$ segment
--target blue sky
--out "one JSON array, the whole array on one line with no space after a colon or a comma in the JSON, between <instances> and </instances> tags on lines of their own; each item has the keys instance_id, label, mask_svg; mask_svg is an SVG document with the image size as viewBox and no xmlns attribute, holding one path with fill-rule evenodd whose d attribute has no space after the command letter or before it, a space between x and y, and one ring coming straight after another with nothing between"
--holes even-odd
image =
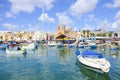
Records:
<instances>
[{"instance_id":1,"label":"blue sky","mask_svg":"<svg viewBox=\"0 0 120 80\"><path fill-rule=\"evenodd\" d=\"M0 0L0 31L24 31L22 30L31 31L35 31L40 30L48 32L56 32L56 25L60 25L60 26L64 23L66 27L70 27L74 30L79 30L88 29L90 30L99 29L101 28L106 30L107 31L116 31L120 30L120 0ZM43 13L44 11L44 15Z\"/></svg>"}]
</instances>

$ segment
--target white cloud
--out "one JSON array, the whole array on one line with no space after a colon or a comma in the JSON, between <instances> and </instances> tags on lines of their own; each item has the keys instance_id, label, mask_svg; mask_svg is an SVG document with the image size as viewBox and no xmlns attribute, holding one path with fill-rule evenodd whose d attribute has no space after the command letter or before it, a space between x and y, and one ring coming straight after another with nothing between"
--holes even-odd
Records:
<instances>
[{"instance_id":1,"label":"white cloud","mask_svg":"<svg viewBox=\"0 0 120 80\"><path fill-rule=\"evenodd\" d=\"M56 13L56 15L58 18L59 24L65 24L67 26L71 26L73 24L73 20L68 16L67 16L64 14L60 13Z\"/></svg>"},{"instance_id":2,"label":"white cloud","mask_svg":"<svg viewBox=\"0 0 120 80\"><path fill-rule=\"evenodd\" d=\"M40 26L31 26L33 27L28 27L30 28L25 30L29 31L36 31L40 30L39 27Z\"/></svg>"},{"instance_id":3,"label":"white cloud","mask_svg":"<svg viewBox=\"0 0 120 80\"><path fill-rule=\"evenodd\" d=\"M115 15L115 19L120 19L120 11Z\"/></svg>"},{"instance_id":4,"label":"white cloud","mask_svg":"<svg viewBox=\"0 0 120 80\"><path fill-rule=\"evenodd\" d=\"M4 23L3 26L4 27L8 29L9 30L16 30L18 26L14 24L8 23Z\"/></svg>"},{"instance_id":5,"label":"white cloud","mask_svg":"<svg viewBox=\"0 0 120 80\"><path fill-rule=\"evenodd\" d=\"M45 14L41 14L41 16L37 19L43 22L47 22L51 23L55 22L54 18L50 17L49 17L47 13L43 13Z\"/></svg>"},{"instance_id":6,"label":"white cloud","mask_svg":"<svg viewBox=\"0 0 120 80\"><path fill-rule=\"evenodd\" d=\"M32 24L28 24L28 27L32 27Z\"/></svg>"},{"instance_id":7,"label":"white cloud","mask_svg":"<svg viewBox=\"0 0 120 80\"><path fill-rule=\"evenodd\" d=\"M78 0L70 7L70 11L72 15L79 16L83 14L87 13L93 10L95 9L93 8L95 8L98 1L99 0Z\"/></svg>"},{"instance_id":8,"label":"white cloud","mask_svg":"<svg viewBox=\"0 0 120 80\"><path fill-rule=\"evenodd\" d=\"M120 7L120 0L114 0L113 3L108 3L104 5L107 6L109 8L116 8Z\"/></svg>"},{"instance_id":9,"label":"white cloud","mask_svg":"<svg viewBox=\"0 0 120 80\"><path fill-rule=\"evenodd\" d=\"M109 22L108 20L105 20L107 19L101 20L95 17L96 16L92 14L87 16L86 19L87 17L88 23L95 23L91 25L95 25L93 26L87 24L84 28L85 29L91 29L89 30L98 29L103 29L107 31L112 31L110 30L115 31L119 29L120 29L120 19L119 15L120 17L119 13L119 12L115 15L115 19L117 19L113 22Z\"/></svg>"},{"instance_id":10,"label":"white cloud","mask_svg":"<svg viewBox=\"0 0 120 80\"><path fill-rule=\"evenodd\" d=\"M84 28L82 29L85 30L94 30L95 29L94 26L88 25L90 24L86 24Z\"/></svg>"},{"instance_id":11,"label":"white cloud","mask_svg":"<svg viewBox=\"0 0 120 80\"><path fill-rule=\"evenodd\" d=\"M11 12L6 12L6 17L8 18L15 17Z\"/></svg>"},{"instance_id":12,"label":"white cloud","mask_svg":"<svg viewBox=\"0 0 120 80\"><path fill-rule=\"evenodd\" d=\"M111 27L114 29L120 28L120 19L118 20L116 20L116 21L112 23Z\"/></svg>"},{"instance_id":13,"label":"white cloud","mask_svg":"<svg viewBox=\"0 0 120 80\"><path fill-rule=\"evenodd\" d=\"M97 28L108 30L111 29L111 23L107 20L102 20L104 21L100 21L97 25Z\"/></svg>"},{"instance_id":14,"label":"white cloud","mask_svg":"<svg viewBox=\"0 0 120 80\"><path fill-rule=\"evenodd\" d=\"M29 31L36 31L41 30L41 28L42 26L38 24L35 25L31 24L26 25L29 27L25 28L24 26L24 30Z\"/></svg>"},{"instance_id":15,"label":"white cloud","mask_svg":"<svg viewBox=\"0 0 120 80\"><path fill-rule=\"evenodd\" d=\"M120 19L118 20L117 20L111 23L109 21L105 20L102 21L102 20L97 24L97 28L101 29L105 29L105 30L109 31L113 30L111 31L115 31L119 29L120 29Z\"/></svg>"},{"instance_id":16,"label":"white cloud","mask_svg":"<svg viewBox=\"0 0 120 80\"><path fill-rule=\"evenodd\" d=\"M47 10L51 9L53 6L53 2L54 4L55 0L33 0L35 1L31 0L18 0L20 1L16 0L7 0L11 3L11 7L10 12L12 15L15 15L19 13L20 12L32 13L35 9L36 7L39 8L45 8Z\"/></svg>"},{"instance_id":17,"label":"white cloud","mask_svg":"<svg viewBox=\"0 0 120 80\"><path fill-rule=\"evenodd\" d=\"M94 16L96 15L91 14L86 17L88 17L88 21L92 21L93 23L93 21L97 23L101 22L100 21L99 19Z\"/></svg>"}]
</instances>

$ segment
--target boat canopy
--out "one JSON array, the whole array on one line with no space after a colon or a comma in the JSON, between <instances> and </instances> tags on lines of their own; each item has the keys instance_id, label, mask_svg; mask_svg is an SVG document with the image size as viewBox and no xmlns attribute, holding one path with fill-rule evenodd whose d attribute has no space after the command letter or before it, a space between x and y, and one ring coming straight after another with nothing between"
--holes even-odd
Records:
<instances>
[{"instance_id":1,"label":"boat canopy","mask_svg":"<svg viewBox=\"0 0 120 80\"><path fill-rule=\"evenodd\" d=\"M88 51L87 50L83 52L82 55L85 59L85 57L88 58L104 58L102 54L96 52Z\"/></svg>"}]
</instances>

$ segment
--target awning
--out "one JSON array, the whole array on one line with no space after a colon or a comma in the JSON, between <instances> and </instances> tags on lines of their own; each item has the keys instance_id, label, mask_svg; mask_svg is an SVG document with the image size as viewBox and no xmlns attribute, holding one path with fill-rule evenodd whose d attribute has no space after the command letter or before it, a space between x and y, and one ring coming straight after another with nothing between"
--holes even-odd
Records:
<instances>
[{"instance_id":1,"label":"awning","mask_svg":"<svg viewBox=\"0 0 120 80\"><path fill-rule=\"evenodd\" d=\"M64 34L61 34L55 38L58 40L69 40L74 37Z\"/></svg>"}]
</instances>

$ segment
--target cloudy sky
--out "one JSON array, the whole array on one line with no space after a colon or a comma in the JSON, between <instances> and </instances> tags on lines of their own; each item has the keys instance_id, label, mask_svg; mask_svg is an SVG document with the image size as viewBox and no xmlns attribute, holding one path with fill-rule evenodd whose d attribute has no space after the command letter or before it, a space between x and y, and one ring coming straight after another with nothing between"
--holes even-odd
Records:
<instances>
[{"instance_id":1,"label":"cloudy sky","mask_svg":"<svg viewBox=\"0 0 120 80\"><path fill-rule=\"evenodd\" d=\"M40 30L48 32L55 32L56 30L56 25L60 25L64 24L68 27L74 28L72 29L74 30L89 29L91 30L103 28L107 31L116 31L120 29L120 0L0 0L0 31L24 31L22 30L33 31Z\"/></svg>"}]
</instances>

